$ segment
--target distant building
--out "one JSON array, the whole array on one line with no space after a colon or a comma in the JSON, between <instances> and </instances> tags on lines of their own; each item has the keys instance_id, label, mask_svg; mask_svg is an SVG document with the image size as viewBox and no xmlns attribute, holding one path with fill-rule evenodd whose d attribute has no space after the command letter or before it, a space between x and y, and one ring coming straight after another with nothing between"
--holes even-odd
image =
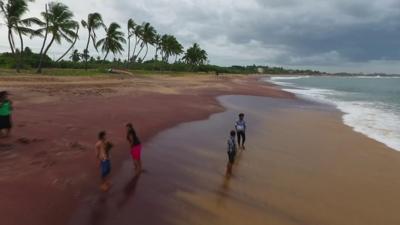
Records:
<instances>
[{"instance_id":1,"label":"distant building","mask_svg":"<svg viewBox=\"0 0 400 225\"><path fill-rule=\"evenodd\" d=\"M259 74L263 74L264 73L264 69L260 67L258 69L257 67L257 71Z\"/></svg>"}]
</instances>

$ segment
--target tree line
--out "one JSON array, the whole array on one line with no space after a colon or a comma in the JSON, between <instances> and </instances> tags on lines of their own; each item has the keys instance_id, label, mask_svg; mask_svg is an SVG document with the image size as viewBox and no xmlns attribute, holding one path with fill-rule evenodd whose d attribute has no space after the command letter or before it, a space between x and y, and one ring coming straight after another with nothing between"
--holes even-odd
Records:
<instances>
[{"instance_id":1,"label":"tree line","mask_svg":"<svg viewBox=\"0 0 400 225\"><path fill-rule=\"evenodd\" d=\"M48 53L55 43L61 44L67 42L69 45L66 51L54 62L61 62L70 52L70 59L74 62L83 62L87 71L89 62L95 59L90 55L89 48L92 45L97 52L101 51L104 55L103 62L106 62L107 58L110 54L116 55L121 53L127 51L127 58L124 60L127 65L131 65L144 62L148 56L149 48L153 47L155 51L153 61L168 64L172 60L176 63L179 57L179 62L194 66L200 66L206 64L208 59L207 52L196 43L185 51L181 43L177 40L175 36L167 34L159 34L153 26L149 22L138 23L132 19L128 20L126 26L126 34L120 24L113 22L107 26L104 22L101 14L97 12L89 13L87 17L79 22L74 19L74 14L67 5L60 2L52 2L45 4L44 9L39 18L35 17L24 17L29 10L29 2L34 2L34 0L0 0L0 12L3 17L5 26L7 27L7 36L12 55L15 59L17 72L20 72L23 62L28 60L28 56L33 54L30 49L24 46L24 37L35 38L35 37L43 39L42 45L38 54L37 72L41 74L44 61L49 60ZM79 39L79 33L80 29L85 29L88 35L85 48L81 53L76 49L71 52ZM105 33L104 37L98 37L98 31L103 29ZM127 44L127 50L125 48Z\"/></svg>"}]
</instances>

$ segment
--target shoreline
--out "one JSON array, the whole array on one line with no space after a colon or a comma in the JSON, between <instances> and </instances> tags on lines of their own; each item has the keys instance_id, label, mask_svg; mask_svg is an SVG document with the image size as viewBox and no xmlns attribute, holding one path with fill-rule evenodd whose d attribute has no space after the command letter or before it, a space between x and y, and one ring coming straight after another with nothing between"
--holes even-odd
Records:
<instances>
[{"instance_id":1,"label":"shoreline","mask_svg":"<svg viewBox=\"0 0 400 225\"><path fill-rule=\"evenodd\" d=\"M372 139L384 144L395 151L400 151L399 132L398 127L400 121L400 117L397 116L396 108L398 109L394 102L376 101L370 102L360 97L354 97L351 101L348 96L353 96L360 93L353 93L348 90L339 90L341 89L319 87L312 84L308 86L306 80L304 80L305 83L296 84L296 82L291 80L297 80L301 76L283 77L276 76L275 79L271 78L265 79L267 82L271 82L281 86L282 90L290 92L296 95L298 98L310 101L315 101L321 104L326 104L334 106L338 111L342 112L342 122L353 129L355 132L360 133ZM360 82L365 82L366 78L371 79L377 79L378 85L381 79L388 79L393 77L340 77L337 76L329 78L344 79L354 78L352 79L363 78L357 81ZM308 78L313 79L314 77L309 76L303 78ZM333 83L338 82L337 80L332 80ZM393 89L389 87L388 92ZM363 83L364 85L368 85L368 83Z\"/></svg>"},{"instance_id":2,"label":"shoreline","mask_svg":"<svg viewBox=\"0 0 400 225\"><path fill-rule=\"evenodd\" d=\"M116 166L126 159L124 139L114 137L124 137L124 124L133 120L139 133L144 141L164 130L181 123L206 118L214 113L224 111L214 97L225 94L244 94L285 98L293 98L292 94L286 93L271 85L262 83L252 76L223 77L217 81L213 76L204 76L185 78L166 77L122 79L106 78L103 82L96 77L94 83L89 77L87 82L80 84L73 80L78 78L66 78L58 77L48 81L35 82L36 78L32 80L19 80L9 85L16 108L14 137L6 142L1 152L4 165L0 173L2 207L0 211L0 216L7 225L30 223L31 224L59 224L65 222L82 197L91 192L97 192L97 169L92 163L92 145L95 140L96 132L105 128L110 131L111 138L118 146L114 151L113 160ZM141 106L124 110L130 103ZM0 86L7 86L2 79L8 79L3 76L0 80ZM155 92L146 88L158 88ZM109 105L112 110L105 107L104 103ZM157 120L149 122L148 117ZM25 214L24 218L19 216L21 212ZM98 121L104 121L104 127ZM143 86L138 89L138 82ZM104 115L97 115L99 110ZM77 173L80 176L70 176ZM200 106L193 101L200 102ZM91 107L98 108L92 111ZM112 114L117 112L118 116Z\"/></svg>"}]
</instances>

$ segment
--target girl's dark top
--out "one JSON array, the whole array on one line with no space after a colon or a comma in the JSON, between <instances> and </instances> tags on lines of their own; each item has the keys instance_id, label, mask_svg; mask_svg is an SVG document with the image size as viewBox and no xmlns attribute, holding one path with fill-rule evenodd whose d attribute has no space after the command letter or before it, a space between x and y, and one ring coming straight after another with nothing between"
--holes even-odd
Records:
<instances>
[{"instance_id":1,"label":"girl's dark top","mask_svg":"<svg viewBox=\"0 0 400 225\"><path fill-rule=\"evenodd\" d=\"M137 135L135 131L134 130L130 130L129 132L128 130L127 137L128 141L131 143L132 147L135 146L139 145L141 144L140 140Z\"/></svg>"}]
</instances>

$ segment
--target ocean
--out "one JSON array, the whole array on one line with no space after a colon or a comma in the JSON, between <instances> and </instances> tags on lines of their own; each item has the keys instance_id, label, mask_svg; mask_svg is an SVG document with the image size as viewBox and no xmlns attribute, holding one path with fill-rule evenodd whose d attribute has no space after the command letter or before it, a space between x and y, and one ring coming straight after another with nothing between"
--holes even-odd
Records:
<instances>
[{"instance_id":1,"label":"ocean","mask_svg":"<svg viewBox=\"0 0 400 225\"><path fill-rule=\"evenodd\" d=\"M396 77L374 76L323 76L319 77L311 76L294 76L290 77L287 76L283 77L277 77L267 78L268 80L282 86L284 90L295 93L298 97L333 105L343 112L343 122L354 129L354 130L380 142L395 150L400 151L400 76Z\"/></svg>"}]
</instances>

